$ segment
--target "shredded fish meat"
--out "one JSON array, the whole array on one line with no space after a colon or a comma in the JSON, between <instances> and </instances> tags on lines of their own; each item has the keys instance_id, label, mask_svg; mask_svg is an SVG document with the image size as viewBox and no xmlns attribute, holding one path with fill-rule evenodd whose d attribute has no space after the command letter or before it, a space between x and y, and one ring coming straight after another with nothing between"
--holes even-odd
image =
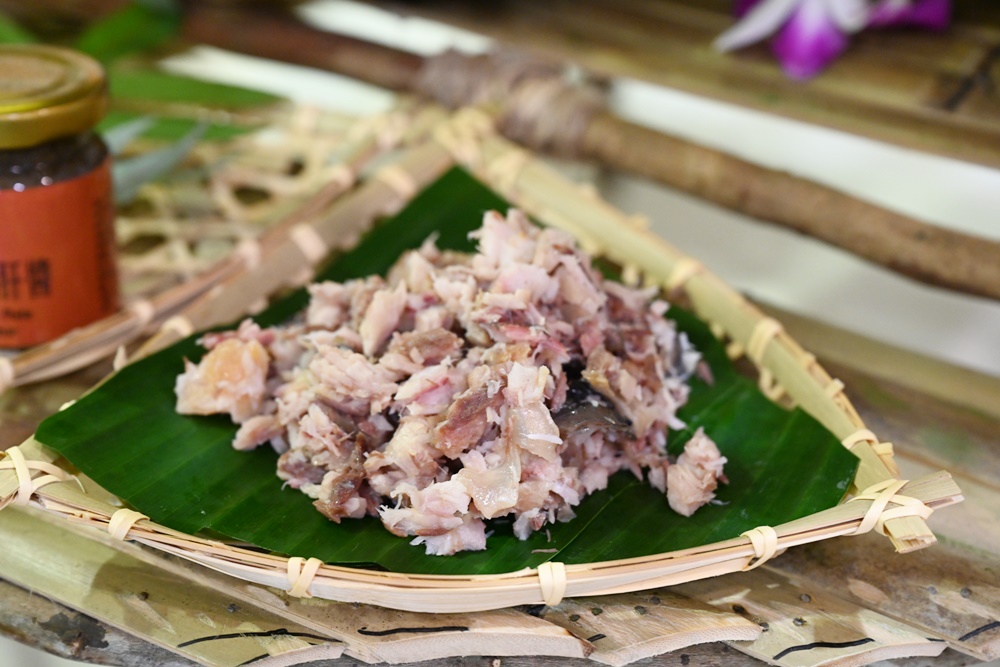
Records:
<instances>
[{"instance_id":1,"label":"shredded fish meat","mask_svg":"<svg viewBox=\"0 0 1000 667\"><path fill-rule=\"evenodd\" d=\"M727 459L700 428L674 463L667 454L667 431L685 426L675 414L688 398L690 376L699 370L700 355L665 315L669 307L653 289L634 289L604 278L566 232L534 226L515 208L505 216L490 211L473 237L479 249L472 255L441 250L432 239L401 257L385 276L311 284L309 307L288 325L264 329L247 319L235 330L205 335L200 342L208 351L198 364L188 363L176 383L177 411L184 414L228 414L239 427L232 446L245 451L268 442L278 453L277 476L288 486L311 496L317 509L332 521L377 516L388 530L439 556L487 548L487 520L508 517L521 540L555 521L569 521L584 496L606 487L610 476L625 469L665 494L671 509L687 517L713 499Z\"/></svg>"}]
</instances>

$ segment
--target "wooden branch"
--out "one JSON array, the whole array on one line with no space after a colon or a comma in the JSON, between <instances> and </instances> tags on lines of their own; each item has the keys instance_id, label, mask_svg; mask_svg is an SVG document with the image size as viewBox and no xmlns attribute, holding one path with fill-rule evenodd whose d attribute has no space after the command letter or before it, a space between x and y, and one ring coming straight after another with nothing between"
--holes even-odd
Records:
<instances>
[{"instance_id":1,"label":"wooden branch","mask_svg":"<svg viewBox=\"0 0 1000 667\"><path fill-rule=\"evenodd\" d=\"M581 152L608 164L646 177L765 222L788 228L835 246L923 283L1000 300L1000 243L934 226L856 198L826 186L788 173L761 167L723 152L672 137L603 113L594 116L587 130Z\"/></svg>"},{"instance_id":2,"label":"wooden branch","mask_svg":"<svg viewBox=\"0 0 1000 667\"><path fill-rule=\"evenodd\" d=\"M833 245L922 283L1000 300L1000 243L944 229L860 200L823 185L735 158L730 155L624 121L608 113L593 113L576 143L579 155L597 160L609 166L636 173L769 223L786 227ZM186 15L184 33L188 39L225 48L329 70L395 89L414 90L432 58L424 58L372 43L314 29L290 17L235 7L221 9L190 5ZM550 122L547 146L569 143L557 133L574 131L571 126ZM523 109L511 109L509 95L494 101L508 113L526 114ZM530 111L537 116L553 113L550 106L541 105Z\"/></svg>"},{"instance_id":3,"label":"wooden branch","mask_svg":"<svg viewBox=\"0 0 1000 667\"><path fill-rule=\"evenodd\" d=\"M425 60L421 56L345 36L335 35L310 28L286 12L269 9L250 9L236 5L217 5L189 2L184 19L183 34L189 41L214 45L240 52L335 72L380 86L396 90L409 88Z\"/></svg>"}]
</instances>

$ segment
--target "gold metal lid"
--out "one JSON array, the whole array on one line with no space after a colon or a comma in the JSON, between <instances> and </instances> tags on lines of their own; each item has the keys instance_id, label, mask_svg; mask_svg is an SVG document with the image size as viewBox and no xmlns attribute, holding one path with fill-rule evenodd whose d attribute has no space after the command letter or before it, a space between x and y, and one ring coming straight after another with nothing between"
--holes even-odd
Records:
<instances>
[{"instance_id":1,"label":"gold metal lid","mask_svg":"<svg viewBox=\"0 0 1000 667\"><path fill-rule=\"evenodd\" d=\"M104 114L107 102L107 90L104 72L98 63L84 54L64 48L39 45L0 45L0 149L26 148L58 138L84 132L94 127Z\"/></svg>"}]
</instances>

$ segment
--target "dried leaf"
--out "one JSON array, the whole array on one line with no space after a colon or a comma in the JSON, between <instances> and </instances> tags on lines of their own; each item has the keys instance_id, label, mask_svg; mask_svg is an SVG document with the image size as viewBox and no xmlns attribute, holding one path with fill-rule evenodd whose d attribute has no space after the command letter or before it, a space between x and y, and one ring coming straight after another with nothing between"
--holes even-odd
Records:
<instances>
[{"instance_id":1,"label":"dried leaf","mask_svg":"<svg viewBox=\"0 0 1000 667\"><path fill-rule=\"evenodd\" d=\"M127 145L150 129L155 123L155 119L150 116L142 116L121 123L108 128L101 134L112 156L117 156L121 154Z\"/></svg>"},{"instance_id":2,"label":"dried leaf","mask_svg":"<svg viewBox=\"0 0 1000 667\"><path fill-rule=\"evenodd\" d=\"M187 155L204 133L206 126L200 123L180 140L163 148L131 158L115 161L112 166L112 174L116 204L120 205L130 202L137 194L142 185L161 177L178 165Z\"/></svg>"}]
</instances>

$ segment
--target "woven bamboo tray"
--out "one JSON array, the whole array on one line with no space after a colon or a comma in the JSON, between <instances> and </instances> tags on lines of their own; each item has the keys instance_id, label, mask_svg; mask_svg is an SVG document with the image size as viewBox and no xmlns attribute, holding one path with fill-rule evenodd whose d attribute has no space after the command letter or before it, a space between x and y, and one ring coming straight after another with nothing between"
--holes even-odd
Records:
<instances>
[{"instance_id":1,"label":"woven bamboo tray","mask_svg":"<svg viewBox=\"0 0 1000 667\"><path fill-rule=\"evenodd\" d=\"M962 500L960 491L945 471L912 481L898 480L891 447L868 430L844 395L842 387L772 319L765 316L695 260L685 257L645 229L641 221L627 216L598 199L591 189L567 181L522 149L498 137L489 113L468 108L451 116L431 108L421 116L423 131L411 134L414 143L399 158L379 168L344 195L322 215L282 231L248 269L200 298L182 314L169 319L144 349L157 349L202 328L236 318L255 302L287 284L304 280L302 266L316 266L330 249L353 243L376 218L395 211L455 162L462 165L540 221L572 232L588 252L602 255L622 266L624 281L659 285L676 298L684 298L728 345L732 357L745 354L758 369L762 391L773 399L798 404L825 426L861 459L850 498L836 507L782 525L758 527L737 538L665 554L597 563L563 565L557 562L505 574L461 576L399 574L326 565L314 558L274 556L186 534L156 524L59 468L57 455L31 438L0 461L0 507L11 503L35 505L77 523L87 524L245 580L286 590L292 595L368 603L403 610L431 612L465 612L531 604L557 605L564 597L613 594L677 584L756 567L788 547L876 529L889 537L898 552L927 547L935 541L924 520L933 510Z\"/></svg>"}]
</instances>

